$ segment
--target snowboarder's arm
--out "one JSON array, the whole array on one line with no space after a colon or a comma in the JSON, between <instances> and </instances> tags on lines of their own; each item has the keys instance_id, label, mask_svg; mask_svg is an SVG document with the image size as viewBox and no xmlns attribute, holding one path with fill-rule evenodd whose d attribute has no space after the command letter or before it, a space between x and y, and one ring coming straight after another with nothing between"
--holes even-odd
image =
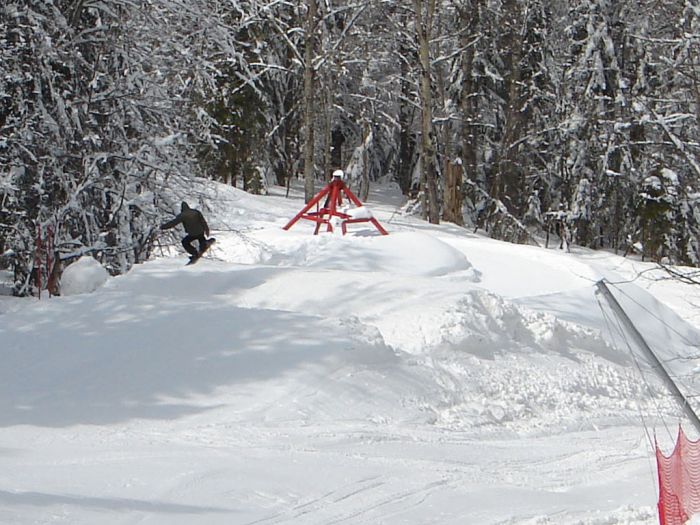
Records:
<instances>
[{"instance_id":1,"label":"snowboarder's arm","mask_svg":"<svg viewBox=\"0 0 700 525\"><path fill-rule=\"evenodd\" d=\"M169 229L175 226L176 226L182 222L182 218L181 215L177 215L175 218L165 223L163 223L160 227L161 230Z\"/></svg>"}]
</instances>

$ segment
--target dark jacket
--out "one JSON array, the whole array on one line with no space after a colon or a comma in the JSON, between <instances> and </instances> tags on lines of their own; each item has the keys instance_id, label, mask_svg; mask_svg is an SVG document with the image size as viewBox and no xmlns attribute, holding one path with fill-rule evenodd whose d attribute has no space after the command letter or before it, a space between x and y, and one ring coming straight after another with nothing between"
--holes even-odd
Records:
<instances>
[{"instance_id":1,"label":"dark jacket","mask_svg":"<svg viewBox=\"0 0 700 525\"><path fill-rule=\"evenodd\" d=\"M176 226L181 223L182 223L186 233L193 237L197 237L201 235L209 236L209 228L206 221L203 216L198 210L190 208L186 202L182 202L181 207L181 212L173 219L161 225L161 229L165 230Z\"/></svg>"}]
</instances>

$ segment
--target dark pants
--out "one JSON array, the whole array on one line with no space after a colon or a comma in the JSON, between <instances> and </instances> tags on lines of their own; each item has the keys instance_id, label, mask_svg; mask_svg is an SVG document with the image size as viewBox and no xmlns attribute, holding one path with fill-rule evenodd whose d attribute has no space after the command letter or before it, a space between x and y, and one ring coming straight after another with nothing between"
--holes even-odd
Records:
<instances>
[{"instance_id":1,"label":"dark pants","mask_svg":"<svg viewBox=\"0 0 700 525\"><path fill-rule=\"evenodd\" d=\"M192 236L188 234L184 237L182 241L182 245L187 252L192 256L196 256L203 251L205 247L207 242L206 237L202 234L198 236ZM194 248L191 243L195 240L199 241L199 252Z\"/></svg>"}]
</instances>

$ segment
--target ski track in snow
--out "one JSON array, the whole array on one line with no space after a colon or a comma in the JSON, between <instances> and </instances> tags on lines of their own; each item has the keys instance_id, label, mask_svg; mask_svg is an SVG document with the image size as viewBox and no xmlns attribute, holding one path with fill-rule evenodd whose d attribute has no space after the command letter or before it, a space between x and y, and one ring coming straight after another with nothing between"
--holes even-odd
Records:
<instances>
[{"instance_id":1,"label":"ski track in snow","mask_svg":"<svg viewBox=\"0 0 700 525\"><path fill-rule=\"evenodd\" d=\"M385 239L354 224L350 235L310 235L310 224L280 230L301 204L299 199L255 198L233 189L219 188L209 210L217 242L198 265L185 268L182 257L166 257L135 267L129 274L112 279L95 293L36 302L0 301L0 337L4 344L0 393L0 523L231 524L507 524L636 525L656 523L654 473L645 425L661 428L679 414L652 373L641 380L636 361L607 327L593 294L593 283L605 275L627 279L633 270L617 257L587 252L571 255L554 250L506 245L446 224L436 229L377 202L373 210L391 233ZM692 355L698 333L679 316L641 290L650 285L627 289L675 330L646 326L650 338ZM692 360L674 364L692 388Z\"/></svg>"}]
</instances>

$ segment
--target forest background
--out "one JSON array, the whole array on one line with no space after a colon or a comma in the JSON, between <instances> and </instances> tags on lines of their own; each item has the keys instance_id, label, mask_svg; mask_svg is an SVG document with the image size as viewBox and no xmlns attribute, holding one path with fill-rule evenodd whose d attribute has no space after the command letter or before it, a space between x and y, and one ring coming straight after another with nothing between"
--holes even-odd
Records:
<instances>
[{"instance_id":1,"label":"forest background","mask_svg":"<svg viewBox=\"0 0 700 525\"><path fill-rule=\"evenodd\" d=\"M430 222L450 221L511 242L540 243L552 233L570 243L624 253L634 249L650 260L700 266L700 133L700 1L691 0L6 0L0 8L0 267L14 271L13 293L34 294L73 260L90 253L115 275L150 257L161 220L176 208L178 198L197 176L215 180L258 193L303 177L307 201L335 168L345 168L350 186L364 201L371 183L397 181L408 200L404 212L419 213Z\"/></svg>"}]
</instances>

